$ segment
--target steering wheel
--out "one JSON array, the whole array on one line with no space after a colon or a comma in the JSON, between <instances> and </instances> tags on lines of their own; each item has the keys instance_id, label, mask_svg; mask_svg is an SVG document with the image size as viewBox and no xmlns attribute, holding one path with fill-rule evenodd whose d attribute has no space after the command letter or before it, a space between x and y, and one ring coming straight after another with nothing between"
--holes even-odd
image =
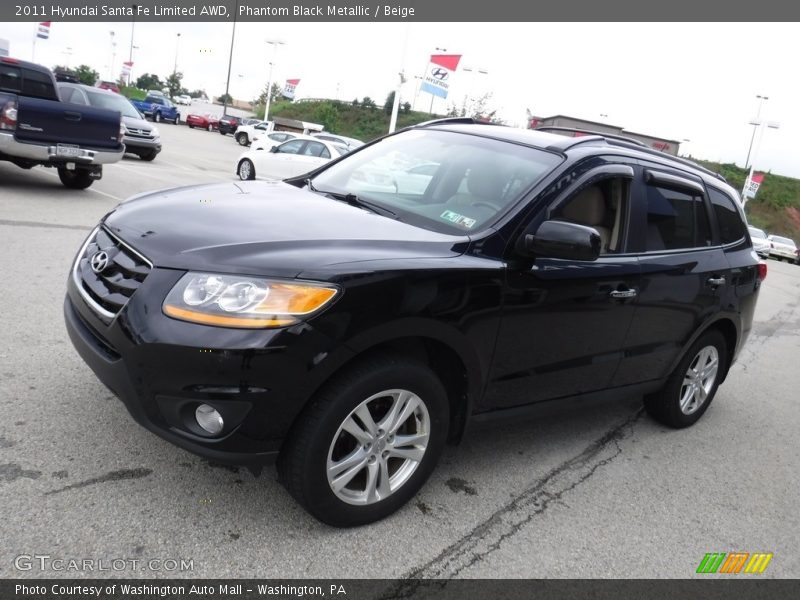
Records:
<instances>
[{"instance_id":1,"label":"steering wheel","mask_svg":"<svg viewBox=\"0 0 800 600\"><path fill-rule=\"evenodd\" d=\"M471 206L476 207L486 207L494 211L499 211L500 207L494 205L486 201L479 201L471 204Z\"/></svg>"}]
</instances>

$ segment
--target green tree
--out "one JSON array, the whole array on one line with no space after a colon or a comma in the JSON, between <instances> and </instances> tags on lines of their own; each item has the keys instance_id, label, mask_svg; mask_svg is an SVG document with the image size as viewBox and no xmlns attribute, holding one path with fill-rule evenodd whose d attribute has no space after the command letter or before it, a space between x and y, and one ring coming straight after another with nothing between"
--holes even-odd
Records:
<instances>
[{"instance_id":1,"label":"green tree","mask_svg":"<svg viewBox=\"0 0 800 600\"><path fill-rule=\"evenodd\" d=\"M147 73L138 77L135 83L137 88L147 90L155 89L160 90L165 86L158 76L154 74Z\"/></svg>"},{"instance_id":2,"label":"green tree","mask_svg":"<svg viewBox=\"0 0 800 600\"><path fill-rule=\"evenodd\" d=\"M223 94L217 98L217 102L219 103L226 104L231 104L233 100L232 96L229 94Z\"/></svg>"},{"instance_id":3,"label":"green tree","mask_svg":"<svg viewBox=\"0 0 800 600\"><path fill-rule=\"evenodd\" d=\"M94 85L99 78L99 73L88 65L83 64L72 70L72 71L83 85Z\"/></svg>"},{"instance_id":4,"label":"green tree","mask_svg":"<svg viewBox=\"0 0 800 600\"><path fill-rule=\"evenodd\" d=\"M412 104L406 101L401 105L403 114L408 114L411 112Z\"/></svg>"},{"instance_id":5,"label":"green tree","mask_svg":"<svg viewBox=\"0 0 800 600\"><path fill-rule=\"evenodd\" d=\"M168 76L165 82L165 87L169 88L169 93L171 97L179 95L183 93L184 89L181 84L183 76L183 72L175 72Z\"/></svg>"},{"instance_id":6,"label":"green tree","mask_svg":"<svg viewBox=\"0 0 800 600\"><path fill-rule=\"evenodd\" d=\"M277 83L273 82L270 88L270 103L274 102L280 98L281 98L283 88ZM258 97L253 103L255 105L262 105L262 106L266 104L267 90L266 85Z\"/></svg>"},{"instance_id":7,"label":"green tree","mask_svg":"<svg viewBox=\"0 0 800 600\"><path fill-rule=\"evenodd\" d=\"M372 100L369 96L365 96L361 101L361 106L364 108L371 109L375 109L378 107L377 106L374 100Z\"/></svg>"},{"instance_id":8,"label":"green tree","mask_svg":"<svg viewBox=\"0 0 800 600\"><path fill-rule=\"evenodd\" d=\"M318 107L316 107L314 114L314 120L325 126L325 129L332 132L336 132L338 130L339 122L339 110L332 102L326 101L320 103Z\"/></svg>"},{"instance_id":9,"label":"green tree","mask_svg":"<svg viewBox=\"0 0 800 600\"><path fill-rule=\"evenodd\" d=\"M395 91L393 90L388 94L384 104L384 111L387 115L391 115L395 98Z\"/></svg>"}]
</instances>

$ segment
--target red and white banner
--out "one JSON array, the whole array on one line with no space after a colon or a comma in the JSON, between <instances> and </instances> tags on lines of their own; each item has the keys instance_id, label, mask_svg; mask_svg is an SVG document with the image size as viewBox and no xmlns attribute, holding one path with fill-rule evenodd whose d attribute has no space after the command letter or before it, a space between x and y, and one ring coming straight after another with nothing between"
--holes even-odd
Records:
<instances>
[{"instance_id":1,"label":"red and white banner","mask_svg":"<svg viewBox=\"0 0 800 600\"><path fill-rule=\"evenodd\" d=\"M123 79L127 79L131 73L132 67L134 63L131 61L125 61L124 63L123 61L121 75Z\"/></svg>"},{"instance_id":2,"label":"red and white banner","mask_svg":"<svg viewBox=\"0 0 800 600\"><path fill-rule=\"evenodd\" d=\"M764 173L754 173L748 182L745 188L744 194L745 198L754 199L759 188L764 178Z\"/></svg>"},{"instance_id":3,"label":"red and white banner","mask_svg":"<svg viewBox=\"0 0 800 600\"><path fill-rule=\"evenodd\" d=\"M456 70L462 55L450 55L436 54L432 55L421 85L420 90L442 98L447 98L449 90L451 76Z\"/></svg>"},{"instance_id":4,"label":"red and white banner","mask_svg":"<svg viewBox=\"0 0 800 600\"><path fill-rule=\"evenodd\" d=\"M48 22L39 22L36 37L43 39L47 39L49 38L51 22L47 21Z\"/></svg>"},{"instance_id":5,"label":"red and white banner","mask_svg":"<svg viewBox=\"0 0 800 600\"><path fill-rule=\"evenodd\" d=\"M295 96L296 88L300 81L300 79L287 79L285 86L282 92L282 95L287 98L293 100Z\"/></svg>"}]
</instances>

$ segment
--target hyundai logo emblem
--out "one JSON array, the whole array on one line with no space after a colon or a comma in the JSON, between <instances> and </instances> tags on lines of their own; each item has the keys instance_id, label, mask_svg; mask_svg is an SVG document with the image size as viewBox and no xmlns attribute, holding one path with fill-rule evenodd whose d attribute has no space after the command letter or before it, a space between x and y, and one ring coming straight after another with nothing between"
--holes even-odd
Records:
<instances>
[{"instance_id":1,"label":"hyundai logo emblem","mask_svg":"<svg viewBox=\"0 0 800 600\"><path fill-rule=\"evenodd\" d=\"M109 258L108 254L104 251L98 251L91 257L90 261L90 265L92 269L95 273L100 274L107 267L109 262Z\"/></svg>"},{"instance_id":2,"label":"hyundai logo emblem","mask_svg":"<svg viewBox=\"0 0 800 600\"><path fill-rule=\"evenodd\" d=\"M450 73L445 69L439 68L434 68L431 72L431 76L436 79L443 81L447 79Z\"/></svg>"}]
</instances>

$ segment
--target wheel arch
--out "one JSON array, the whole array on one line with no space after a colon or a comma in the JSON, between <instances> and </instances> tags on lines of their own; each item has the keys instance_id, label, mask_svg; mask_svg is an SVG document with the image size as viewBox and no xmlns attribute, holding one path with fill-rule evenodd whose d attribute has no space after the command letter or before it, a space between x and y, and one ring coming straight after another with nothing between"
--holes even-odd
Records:
<instances>
[{"instance_id":1,"label":"wheel arch","mask_svg":"<svg viewBox=\"0 0 800 600\"><path fill-rule=\"evenodd\" d=\"M726 378L729 370L737 354L741 328L735 317L731 315L727 315L723 314L708 322L702 327L698 329L695 333L685 344L669 369L669 374L673 371L690 347L703 335L712 330L718 330L722 334L726 341L728 353L720 381L721 384Z\"/></svg>"}]
</instances>

